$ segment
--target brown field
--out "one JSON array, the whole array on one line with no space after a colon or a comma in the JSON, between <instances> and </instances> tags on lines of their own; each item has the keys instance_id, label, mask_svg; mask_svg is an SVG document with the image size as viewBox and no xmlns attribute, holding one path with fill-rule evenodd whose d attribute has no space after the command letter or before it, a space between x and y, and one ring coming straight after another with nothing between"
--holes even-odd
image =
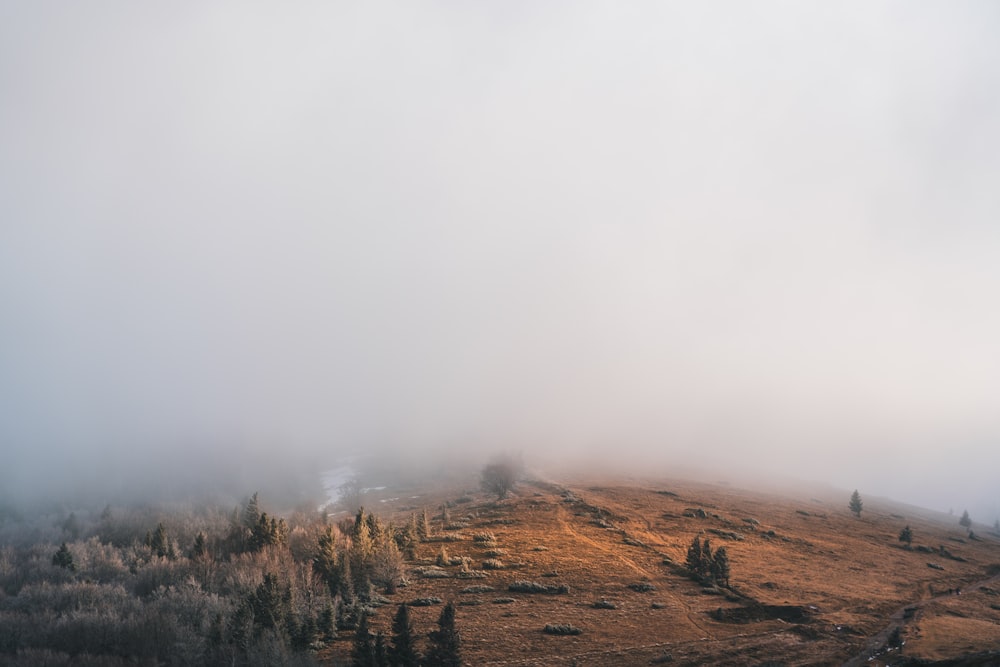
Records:
<instances>
[{"instance_id":1,"label":"brown field","mask_svg":"<svg viewBox=\"0 0 1000 667\"><path fill-rule=\"evenodd\" d=\"M399 522L408 518L416 503L434 508L451 501L451 520L468 526L447 531L435 520L436 535L452 535L457 541L444 543L450 556L468 556L479 578L462 578L459 566L446 567L447 578L422 578L417 570L432 565L443 543L421 543L415 561L407 561L408 581L375 615L371 627L387 633L396 604L430 596L454 601L467 665L765 665L907 664L912 659L944 660L964 657L971 664L999 664L1000 653L970 657L1000 648L1000 609L1000 560L1000 540L983 526L973 526L980 538L970 541L955 517L867 498L860 520L847 511L848 494L774 494L677 480L579 479L522 483L511 498L498 502L482 493L453 488L428 495L425 488L390 489L381 493L404 499L368 499L381 515ZM686 576L682 568L688 546L697 535L709 538L714 548L725 545L731 559L731 590L704 587ZM508 584L520 580L570 588L568 594L509 593ZM433 628L442 606L413 607L414 627L421 636ZM319 657L329 665L348 660L352 634L346 633ZM571 624L583 632L574 636L551 636L541 630L549 624ZM481 570L489 549L502 549L503 570ZM905 549L896 537L906 523L913 529L913 549ZM891 629L898 627L903 646L883 654ZM472 540L474 532L492 531L497 543L487 547ZM463 594L463 588L490 585L492 591ZM628 586L648 582L656 589L639 593ZM714 620L712 613L722 608L727 621ZM595 608L598 600L610 602L615 608Z\"/></svg>"}]
</instances>

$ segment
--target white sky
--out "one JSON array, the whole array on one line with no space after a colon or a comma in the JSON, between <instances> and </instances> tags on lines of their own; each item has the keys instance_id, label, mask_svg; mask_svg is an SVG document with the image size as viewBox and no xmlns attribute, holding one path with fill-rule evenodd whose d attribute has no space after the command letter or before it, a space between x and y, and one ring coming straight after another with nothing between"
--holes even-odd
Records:
<instances>
[{"instance_id":1,"label":"white sky","mask_svg":"<svg viewBox=\"0 0 1000 667\"><path fill-rule=\"evenodd\" d=\"M12 454L7 483L116 459L189 446L221 456L238 451L310 452L372 446L518 448L531 453L587 452L670 465L673 460L792 474L942 507L967 505L1000 514L996 478L1000 453L1000 6L992 2L765 2L228 3L32 2L0 3L0 443Z\"/></svg>"}]
</instances>

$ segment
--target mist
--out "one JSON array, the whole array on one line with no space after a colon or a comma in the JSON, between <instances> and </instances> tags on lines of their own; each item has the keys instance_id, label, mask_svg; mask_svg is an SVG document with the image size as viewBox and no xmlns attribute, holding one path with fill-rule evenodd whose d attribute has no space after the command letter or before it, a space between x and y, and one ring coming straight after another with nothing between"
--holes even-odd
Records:
<instances>
[{"instance_id":1,"label":"mist","mask_svg":"<svg viewBox=\"0 0 1000 667\"><path fill-rule=\"evenodd\" d=\"M968 507L974 518L991 522L999 512L1000 262L1000 12L994 3L527 3L203 4L4 2L0 8L0 432L3 494L14 498L170 484L259 483L262 472L283 467L311 473L352 452L380 452L385 459L476 458L511 449L551 466L604 461L667 474L682 467L813 480L940 509Z\"/></svg>"}]
</instances>

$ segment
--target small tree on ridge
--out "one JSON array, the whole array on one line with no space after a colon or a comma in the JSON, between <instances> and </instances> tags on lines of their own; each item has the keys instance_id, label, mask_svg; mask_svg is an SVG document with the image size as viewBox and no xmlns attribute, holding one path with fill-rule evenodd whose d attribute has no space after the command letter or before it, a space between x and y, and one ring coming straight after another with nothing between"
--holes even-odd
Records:
<instances>
[{"instance_id":1,"label":"small tree on ridge","mask_svg":"<svg viewBox=\"0 0 1000 667\"><path fill-rule=\"evenodd\" d=\"M851 496L849 504L849 509L858 517L860 517L863 507L863 503L859 493L856 489Z\"/></svg>"}]
</instances>

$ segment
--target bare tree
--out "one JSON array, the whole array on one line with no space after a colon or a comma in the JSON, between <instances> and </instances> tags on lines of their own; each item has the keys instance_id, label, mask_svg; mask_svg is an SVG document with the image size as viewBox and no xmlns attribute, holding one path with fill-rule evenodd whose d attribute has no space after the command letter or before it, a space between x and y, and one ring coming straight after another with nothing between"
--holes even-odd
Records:
<instances>
[{"instance_id":1,"label":"bare tree","mask_svg":"<svg viewBox=\"0 0 1000 667\"><path fill-rule=\"evenodd\" d=\"M484 490L496 494L500 500L506 498L515 486L523 468L523 464L518 460L508 455L497 459L485 466L481 473L481 485Z\"/></svg>"}]
</instances>

